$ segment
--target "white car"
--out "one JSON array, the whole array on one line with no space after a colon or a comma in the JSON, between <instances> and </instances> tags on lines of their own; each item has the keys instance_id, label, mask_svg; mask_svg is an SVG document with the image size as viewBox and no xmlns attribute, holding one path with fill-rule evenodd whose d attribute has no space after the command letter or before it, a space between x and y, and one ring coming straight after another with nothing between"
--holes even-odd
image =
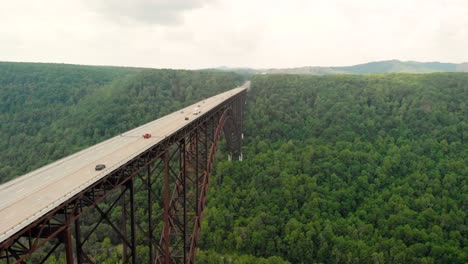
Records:
<instances>
[{"instance_id":1,"label":"white car","mask_svg":"<svg viewBox=\"0 0 468 264\"><path fill-rule=\"evenodd\" d=\"M201 113L201 111L199 107L195 107L197 108L194 108L193 113L193 115L199 115L197 114Z\"/></svg>"}]
</instances>

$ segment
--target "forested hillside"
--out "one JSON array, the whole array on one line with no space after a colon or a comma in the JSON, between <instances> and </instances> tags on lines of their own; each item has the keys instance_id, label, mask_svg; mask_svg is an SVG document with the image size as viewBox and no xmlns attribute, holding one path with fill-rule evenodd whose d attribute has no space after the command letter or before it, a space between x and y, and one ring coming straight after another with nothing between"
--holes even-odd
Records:
<instances>
[{"instance_id":1,"label":"forested hillside","mask_svg":"<svg viewBox=\"0 0 468 264\"><path fill-rule=\"evenodd\" d=\"M220 161L209 194L207 217L202 230L202 258L210 263L220 263L220 258L249 260L248 254L259 257L276 256L292 263L467 263L467 252L466 197L468 189L466 182L468 175L467 158L468 74L433 74L425 75L392 74L388 75L308 77L295 75L254 76L248 99L243 162Z\"/></svg>"},{"instance_id":2,"label":"forested hillside","mask_svg":"<svg viewBox=\"0 0 468 264\"><path fill-rule=\"evenodd\" d=\"M202 231L198 263L468 263L468 231L466 219L467 178L468 174L467 159L468 73L439 73L419 75L406 74L310 76L292 75L255 75L247 97L243 162L228 162L220 153L210 187ZM0 182L9 179L136 126L178 109L184 105L234 87L243 81L241 76L231 73L140 69L62 65L0 63ZM105 226L92 235L93 244L89 249L99 263L116 263L122 253L118 238ZM147 250L146 245L138 245L138 253L143 256ZM144 208L139 208L136 214L144 214ZM84 220L83 229L89 229ZM117 211L112 217L120 217Z\"/></svg>"},{"instance_id":3,"label":"forested hillside","mask_svg":"<svg viewBox=\"0 0 468 264\"><path fill-rule=\"evenodd\" d=\"M99 67L51 64L15 63L0 62L0 182L8 180L103 140L172 112L186 105L234 87L242 82L242 77L232 73L213 73L177 70L161 70L107 67Z\"/></svg>"}]
</instances>

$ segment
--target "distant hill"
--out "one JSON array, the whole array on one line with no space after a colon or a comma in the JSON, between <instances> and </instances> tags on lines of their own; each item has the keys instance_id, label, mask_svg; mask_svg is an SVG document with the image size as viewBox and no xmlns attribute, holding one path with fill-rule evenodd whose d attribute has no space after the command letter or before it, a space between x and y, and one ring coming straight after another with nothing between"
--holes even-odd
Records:
<instances>
[{"instance_id":1,"label":"distant hill","mask_svg":"<svg viewBox=\"0 0 468 264\"><path fill-rule=\"evenodd\" d=\"M439 72L456 72L458 64L451 63L429 62L419 62L409 61L405 62L397 60L391 60L389 61L372 62L368 63L345 67L335 67L334 69L343 71L348 73L363 74L372 73L395 72L422 73Z\"/></svg>"},{"instance_id":2,"label":"distant hill","mask_svg":"<svg viewBox=\"0 0 468 264\"><path fill-rule=\"evenodd\" d=\"M310 66L291 68L252 69L250 68L235 68L221 67L210 70L225 71L231 71L243 74L253 75L254 74L298 74L319 75L342 74L359 74L382 73L421 73L444 72L468 72L468 63L462 63L458 64L452 63L430 62L400 61L398 60L390 60L386 61L380 61L354 65L350 66L330 67Z\"/></svg>"}]
</instances>

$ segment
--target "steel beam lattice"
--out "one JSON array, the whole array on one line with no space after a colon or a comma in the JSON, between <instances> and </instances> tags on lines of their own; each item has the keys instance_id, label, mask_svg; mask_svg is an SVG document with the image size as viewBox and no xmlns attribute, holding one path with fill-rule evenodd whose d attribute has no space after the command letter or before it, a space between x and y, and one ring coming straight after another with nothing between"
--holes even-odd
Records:
<instances>
[{"instance_id":1,"label":"steel beam lattice","mask_svg":"<svg viewBox=\"0 0 468 264\"><path fill-rule=\"evenodd\" d=\"M116 169L78 194L69 199L7 239L0 243L0 263L29 263L36 252L40 252L41 259L36 261L43 264L50 256L60 252L66 257L68 263L98 263L95 253L89 246L96 230L104 225L112 233L112 237L122 246L122 262L127 263L194 263L210 178L216 152L222 133L225 137L229 156L242 158L242 132L243 114L246 96L245 89L192 121L139 155ZM138 255L137 250L138 246L145 246L145 255ZM137 214L138 207L143 209ZM82 225L87 224L85 231Z\"/></svg>"}]
</instances>

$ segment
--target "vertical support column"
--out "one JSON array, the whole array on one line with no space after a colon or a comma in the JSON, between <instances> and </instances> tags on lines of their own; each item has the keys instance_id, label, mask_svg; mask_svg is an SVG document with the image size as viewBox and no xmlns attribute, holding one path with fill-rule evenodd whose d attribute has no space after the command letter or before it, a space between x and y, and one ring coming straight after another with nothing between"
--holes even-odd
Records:
<instances>
[{"instance_id":1,"label":"vertical support column","mask_svg":"<svg viewBox=\"0 0 468 264\"><path fill-rule=\"evenodd\" d=\"M154 260L153 251L153 233L152 212L152 195L151 174L151 168L149 164L147 166L147 183L146 181L147 187L147 192L148 190L147 196L148 216L148 231L149 251L149 260L151 264Z\"/></svg>"},{"instance_id":2,"label":"vertical support column","mask_svg":"<svg viewBox=\"0 0 468 264\"><path fill-rule=\"evenodd\" d=\"M131 255L132 263L135 264L136 262L136 230L135 211L134 190L134 178L133 178L128 182L130 205L130 225L131 231L130 229L131 235L131 247L132 257Z\"/></svg>"},{"instance_id":3,"label":"vertical support column","mask_svg":"<svg viewBox=\"0 0 468 264\"><path fill-rule=\"evenodd\" d=\"M127 228L126 213L127 209L126 208L126 204L125 193L124 193L121 198L121 202L122 220L121 228L123 236L126 237L127 237ZM123 263L128 263L128 255L127 246L125 242L123 241L122 240L123 252ZM125 192L125 186L122 186L122 192Z\"/></svg>"},{"instance_id":4,"label":"vertical support column","mask_svg":"<svg viewBox=\"0 0 468 264\"><path fill-rule=\"evenodd\" d=\"M195 144L195 170L194 174L195 178L195 184L196 188L195 197L195 217L196 219L199 215L199 205L198 201L199 195L199 185L200 183L199 178L200 180L199 173L199 141L200 143L199 139L200 129L202 128L198 128L195 132L195 142L192 141L191 144Z\"/></svg>"},{"instance_id":5,"label":"vertical support column","mask_svg":"<svg viewBox=\"0 0 468 264\"><path fill-rule=\"evenodd\" d=\"M181 171L180 177L181 177L183 188L183 259L186 260L188 248L187 243L187 191L186 170L185 172L186 167L185 164L186 160L186 156L185 139L184 138L180 141L179 152L180 157L179 160L179 167Z\"/></svg>"},{"instance_id":6,"label":"vertical support column","mask_svg":"<svg viewBox=\"0 0 468 264\"><path fill-rule=\"evenodd\" d=\"M209 136L208 129L208 124L205 124L204 139L204 152L202 157L203 159L203 169L202 167L203 173L205 173L207 165L207 158L209 151L209 142L208 142L210 138Z\"/></svg>"},{"instance_id":7,"label":"vertical support column","mask_svg":"<svg viewBox=\"0 0 468 264\"><path fill-rule=\"evenodd\" d=\"M239 161L243 161L243 157L242 148L244 135L243 134L243 128L244 112L245 100L246 94L245 96L245 91L240 94L239 95L237 101L236 99L237 105L235 113L235 114L237 122L236 123L237 133L236 131L237 137L237 149L239 157Z\"/></svg>"},{"instance_id":8,"label":"vertical support column","mask_svg":"<svg viewBox=\"0 0 468 264\"><path fill-rule=\"evenodd\" d=\"M83 258L81 240L81 233L80 224L80 220L81 219L77 218L75 220L75 235L76 253L76 258L77 264L83 264Z\"/></svg>"},{"instance_id":9,"label":"vertical support column","mask_svg":"<svg viewBox=\"0 0 468 264\"><path fill-rule=\"evenodd\" d=\"M6 250L5 251L7 263L8 264L12 263L10 261L10 259L9 252L10 251Z\"/></svg>"},{"instance_id":10,"label":"vertical support column","mask_svg":"<svg viewBox=\"0 0 468 264\"><path fill-rule=\"evenodd\" d=\"M66 260L67 264L72 264L74 263L73 258L73 248L71 236L70 227L67 222L67 226L65 229L62 233L64 240L65 250L66 256Z\"/></svg>"},{"instance_id":11,"label":"vertical support column","mask_svg":"<svg viewBox=\"0 0 468 264\"><path fill-rule=\"evenodd\" d=\"M164 228L163 232L164 242L164 259L165 263L169 263L170 250L169 245L169 235L170 229L169 214L170 192L169 187L170 189L169 180L169 158L167 150L166 151L163 156L164 162L164 182L165 180L164 187Z\"/></svg>"},{"instance_id":12,"label":"vertical support column","mask_svg":"<svg viewBox=\"0 0 468 264\"><path fill-rule=\"evenodd\" d=\"M240 119L238 124L239 128L239 132L241 133L240 140L240 159L238 160L242 161L243 159L242 147L243 143L244 136L243 132L244 116L244 110L246 103L246 93L244 90L240 96L239 100L238 98L239 104L239 113Z\"/></svg>"}]
</instances>

